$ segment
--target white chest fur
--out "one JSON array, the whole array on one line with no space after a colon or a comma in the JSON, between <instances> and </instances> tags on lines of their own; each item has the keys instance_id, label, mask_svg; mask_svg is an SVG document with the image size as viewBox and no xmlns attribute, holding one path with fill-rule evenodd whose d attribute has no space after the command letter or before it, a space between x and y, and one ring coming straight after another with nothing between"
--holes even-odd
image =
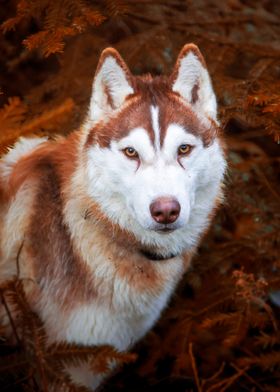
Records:
<instances>
[{"instance_id":1,"label":"white chest fur","mask_svg":"<svg viewBox=\"0 0 280 392\"><path fill-rule=\"evenodd\" d=\"M153 274L141 274L141 261L138 254L128 253L125 247L115 244L113 239L105 238L101 235L97 224L93 224L91 220L81 219L81 213L84 209L83 203L78 200L78 191L76 186L76 199L72 198L66 203L64 212L66 221L70 230L74 248L81 257L93 275L93 285L96 290L96 295L91 299L82 303L74 302L64 314L55 306L49 295L53 290L48 290L48 295L44 295L43 302L39 305L43 312L43 317L49 331L54 340L65 340L71 342L89 345L99 344L109 344L120 350L125 350L146 334L159 317L175 287L186 267L185 263L181 257L158 261L148 260L142 264L147 269L152 266Z\"/></svg>"},{"instance_id":2,"label":"white chest fur","mask_svg":"<svg viewBox=\"0 0 280 392\"><path fill-rule=\"evenodd\" d=\"M159 317L183 272L183 260L178 257L171 260L160 261L163 273L167 278L160 290L154 290L153 287L147 287L145 291L140 292L132 285L124 279L117 277L107 279L105 278L100 281L100 291L111 294L109 295L100 296L88 303L73 305L72 309L64 313L54 304L49 296L43 296L40 306L43 312L42 316L45 322L47 330L50 332L51 339L56 341L65 340L69 342L86 345L96 345L108 344L113 346L120 351L126 350L147 333Z\"/></svg>"},{"instance_id":3,"label":"white chest fur","mask_svg":"<svg viewBox=\"0 0 280 392\"><path fill-rule=\"evenodd\" d=\"M129 301L128 308L125 308L125 304L121 310L111 308L109 304L95 304L85 305L72 312L67 321L67 326L65 331L67 340L89 345L94 344L109 344L122 351L127 349L143 336L144 336L153 325L158 318L168 299L170 292L166 291L156 298L151 298L150 305L146 307L145 313L143 313L143 305L139 297L137 302L124 297L124 303ZM125 293L119 293L119 295L125 296Z\"/></svg>"}]
</instances>

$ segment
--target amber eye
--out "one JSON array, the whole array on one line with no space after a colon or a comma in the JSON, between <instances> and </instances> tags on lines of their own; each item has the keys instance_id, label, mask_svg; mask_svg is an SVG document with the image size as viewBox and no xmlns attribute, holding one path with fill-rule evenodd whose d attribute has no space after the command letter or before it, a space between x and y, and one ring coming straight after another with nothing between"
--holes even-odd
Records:
<instances>
[{"instance_id":1,"label":"amber eye","mask_svg":"<svg viewBox=\"0 0 280 392\"><path fill-rule=\"evenodd\" d=\"M186 155L190 153L193 147L193 146L186 144L181 144L183 145L179 146L178 150L178 154L181 155Z\"/></svg>"},{"instance_id":2,"label":"amber eye","mask_svg":"<svg viewBox=\"0 0 280 392\"><path fill-rule=\"evenodd\" d=\"M132 147L128 147L123 150L123 151L125 155L129 158L138 158L138 154L136 150Z\"/></svg>"}]
</instances>

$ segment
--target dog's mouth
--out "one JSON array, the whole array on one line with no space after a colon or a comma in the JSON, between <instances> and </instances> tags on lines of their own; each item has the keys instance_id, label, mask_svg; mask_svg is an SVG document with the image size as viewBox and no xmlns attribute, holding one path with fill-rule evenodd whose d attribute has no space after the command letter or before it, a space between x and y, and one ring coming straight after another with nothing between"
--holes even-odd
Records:
<instances>
[{"instance_id":1,"label":"dog's mouth","mask_svg":"<svg viewBox=\"0 0 280 392\"><path fill-rule=\"evenodd\" d=\"M173 232L177 229L169 227L165 226L165 227L155 229L155 231L161 234L168 234Z\"/></svg>"},{"instance_id":2,"label":"dog's mouth","mask_svg":"<svg viewBox=\"0 0 280 392\"><path fill-rule=\"evenodd\" d=\"M177 254L170 254L165 256L158 254L154 252L151 252L147 250L142 249L144 250L140 250L141 255L150 260L155 261L160 261L174 258L178 256Z\"/></svg>"},{"instance_id":3,"label":"dog's mouth","mask_svg":"<svg viewBox=\"0 0 280 392\"><path fill-rule=\"evenodd\" d=\"M162 234L167 234L172 232L176 229L166 228L161 228L163 229L159 229L156 231Z\"/></svg>"}]
</instances>

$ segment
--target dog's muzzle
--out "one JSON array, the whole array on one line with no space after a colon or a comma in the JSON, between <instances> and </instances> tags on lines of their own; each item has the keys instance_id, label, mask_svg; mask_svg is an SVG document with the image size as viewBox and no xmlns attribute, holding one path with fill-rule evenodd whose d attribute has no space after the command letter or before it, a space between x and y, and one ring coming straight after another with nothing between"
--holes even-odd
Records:
<instances>
[{"instance_id":1,"label":"dog's muzzle","mask_svg":"<svg viewBox=\"0 0 280 392\"><path fill-rule=\"evenodd\" d=\"M178 218L180 214L181 207L179 203L175 198L169 197L160 197L151 203L150 208L150 212L153 219L158 223L164 225L166 225L174 223Z\"/></svg>"}]
</instances>

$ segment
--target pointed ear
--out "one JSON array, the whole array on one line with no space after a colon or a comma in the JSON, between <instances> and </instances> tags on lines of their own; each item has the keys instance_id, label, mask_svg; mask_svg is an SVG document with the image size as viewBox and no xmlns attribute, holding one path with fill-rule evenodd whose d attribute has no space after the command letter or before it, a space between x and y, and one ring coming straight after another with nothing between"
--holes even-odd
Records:
<instances>
[{"instance_id":1,"label":"pointed ear","mask_svg":"<svg viewBox=\"0 0 280 392\"><path fill-rule=\"evenodd\" d=\"M217 107L216 98L214 93L209 75L207 70L205 61L197 46L193 44L186 44L181 51L176 62L173 72L171 76L172 90L179 93L186 101L192 105L199 111L203 111L209 118L216 120L217 114Z\"/></svg>"},{"instance_id":2,"label":"pointed ear","mask_svg":"<svg viewBox=\"0 0 280 392\"><path fill-rule=\"evenodd\" d=\"M90 104L89 115L89 120L94 122L100 120L114 111L120 108L128 95L133 94L134 91L132 87L132 76L124 61L116 50L112 48L107 48L102 53L99 61L94 79Z\"/></svg>"}]
</instances>

